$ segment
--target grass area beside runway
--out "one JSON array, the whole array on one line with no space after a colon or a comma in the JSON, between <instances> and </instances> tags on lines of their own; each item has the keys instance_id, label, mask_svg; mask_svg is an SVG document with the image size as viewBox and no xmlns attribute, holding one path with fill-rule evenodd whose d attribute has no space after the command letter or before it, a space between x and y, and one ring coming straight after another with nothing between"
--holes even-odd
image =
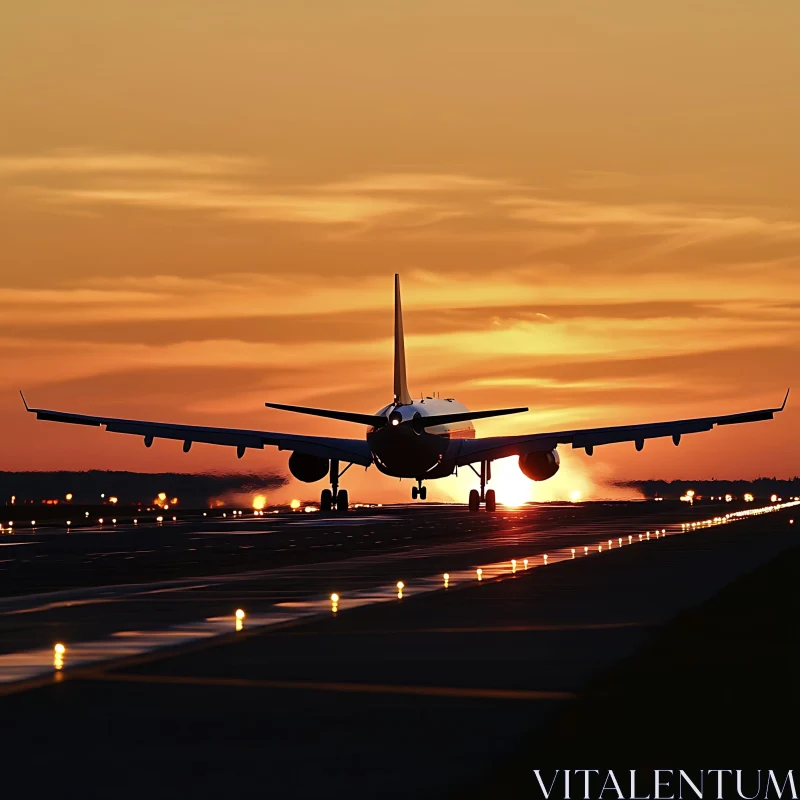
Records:
<instances>
[{"instance_id":1,"label":"grass area beside runway","mask_svg":"<svg viewBox=\"0 0 800 800\"><path fill-rule=\"evenodd\" d=\"M539 768L549 777L556 768L637 770L703 768L796 767L798 741L795 721L800 717L800 677L797 660L800 655L800 548L793 548L726 587L709 601L674 618L649 645L599 678L543 727L526 738L514 755L499 765L486 780L457 794L461 797L541 797L541 793L532 771Z\"/></svg>"}]
</instances>

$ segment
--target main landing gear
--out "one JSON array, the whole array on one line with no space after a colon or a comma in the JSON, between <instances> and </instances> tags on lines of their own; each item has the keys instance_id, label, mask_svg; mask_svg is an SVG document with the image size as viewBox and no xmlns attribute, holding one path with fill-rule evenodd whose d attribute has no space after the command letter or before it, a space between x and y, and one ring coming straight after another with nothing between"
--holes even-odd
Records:
<instances>
[{"instance_id":1,"label":"main landing gear","mask_svg":"<svg viewBox=\"0 0 800 800\"><path fill-rule=\"evenodd\" d=\"M493 489L485 490L486 482L491 479L491 462L487 461L481 461L479 473L471 463L470 467L480 479L480 491L474 489L470 491L468 503L470 512L474 513L478 512L481 502L485 504L486 511L491 513L496 511L496 495Z\"/></svg>"},{"instance_id":2,"label":"main landing gear","mask_svg":"<svg viewBox=\"0 0 800 800\"><path fill-rule=\"evenodd\" d=\"M422 485L422 479L418 479L418 485L413 487L411 492L412 500L420 499L421 500L426 500L427 494L427 488Z\"/></svg>"},{"instance_id":3,"label":"main landing gear","mask_svg":"<svg viewBox=\"0 0 800 800\"><path fill-rule=\"evenodd\" d=\"M343 512L347 511L349 502L347 489L338 489L339 480L342 476L353 464L349 464L343 471L339 472L339 460L331 460L330 469L330 475L331 489L325 489L321 492L320 509L323 512L329 512L335 508L336 511Z\"/></svg>"}]
</instances>

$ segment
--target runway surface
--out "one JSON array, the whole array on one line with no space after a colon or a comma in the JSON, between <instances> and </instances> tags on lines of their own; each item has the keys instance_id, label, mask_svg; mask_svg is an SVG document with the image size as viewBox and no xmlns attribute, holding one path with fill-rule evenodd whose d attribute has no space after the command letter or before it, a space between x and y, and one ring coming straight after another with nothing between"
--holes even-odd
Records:
<instances>
[{"instance_id":1,"label":"runway surface","mask_svg":"<svg viewBox=\"0 0 800 800\"><path fill-rule=\"evenodd\" d=\"M275 797L441 795L481 775L511 744L572 697L597 672L634 651L662 623L797 541L793 505L769 507L769 513L664 503L543 505L474 516L460 508L425 506L354 510L344 517L292 514L253 518L198 519L85 530L40 530L0 537L4 596L0 605L0 701L15 738L8 746L24 761L26 736L48 746L63 775L75 775L80 751L53 723L61 718L82 743L90 742L98 791L125 764L137 764L137 775L120 794L132 796L154 781L166 792L213 796L215 792L250 791L266 780Z\"/></svg>"}]
</instances>

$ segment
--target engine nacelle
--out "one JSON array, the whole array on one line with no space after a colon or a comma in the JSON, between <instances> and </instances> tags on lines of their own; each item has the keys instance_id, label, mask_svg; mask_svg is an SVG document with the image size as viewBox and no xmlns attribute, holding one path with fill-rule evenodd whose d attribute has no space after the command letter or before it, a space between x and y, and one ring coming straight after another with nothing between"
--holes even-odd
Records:
<instances>
[{"instance_id":1,"label":"engine nacelle","mask_svg":"<svg viewBox=\"0 0 800 800\"><path fill-rule=\"evenodd\" d=\"M522 472L530 479L534 481L544 481L554 476L560 468L560 459L557 451L554 449L551 451L534 451L521 455L519 459L519 466Z\"/></svg>"},{"instance_id":2,"label":"engine nacelle","mask_svg":"<svg viewBox=\"0 0 800 800\"><path fill-rule=\"evenodd\" d=\"M319 481L328 475L330 463L328 459L323 458L298 452L293 452L289 459L288 464L290 472L298 480L309 483Z\"/></svg>"}]
</instances>

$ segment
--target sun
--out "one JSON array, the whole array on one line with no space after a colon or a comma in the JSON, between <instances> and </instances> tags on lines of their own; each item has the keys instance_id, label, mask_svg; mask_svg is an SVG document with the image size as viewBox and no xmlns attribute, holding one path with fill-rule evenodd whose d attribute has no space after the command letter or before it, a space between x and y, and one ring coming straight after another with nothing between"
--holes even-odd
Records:
<instances>
[{"instance_id":1,"label":"sun","mask_svg":"<svg viewBox=\"0 0 800 800\"><path fill-rule=\"evenodd\" d=\"M488 486L495 489L498 503L511 507L517 507L531 501L533 497L534 483L522 473L518 465L518 459L513 457L498 460L492 463L492 479Z\"/></svg>"}]
</instances>

